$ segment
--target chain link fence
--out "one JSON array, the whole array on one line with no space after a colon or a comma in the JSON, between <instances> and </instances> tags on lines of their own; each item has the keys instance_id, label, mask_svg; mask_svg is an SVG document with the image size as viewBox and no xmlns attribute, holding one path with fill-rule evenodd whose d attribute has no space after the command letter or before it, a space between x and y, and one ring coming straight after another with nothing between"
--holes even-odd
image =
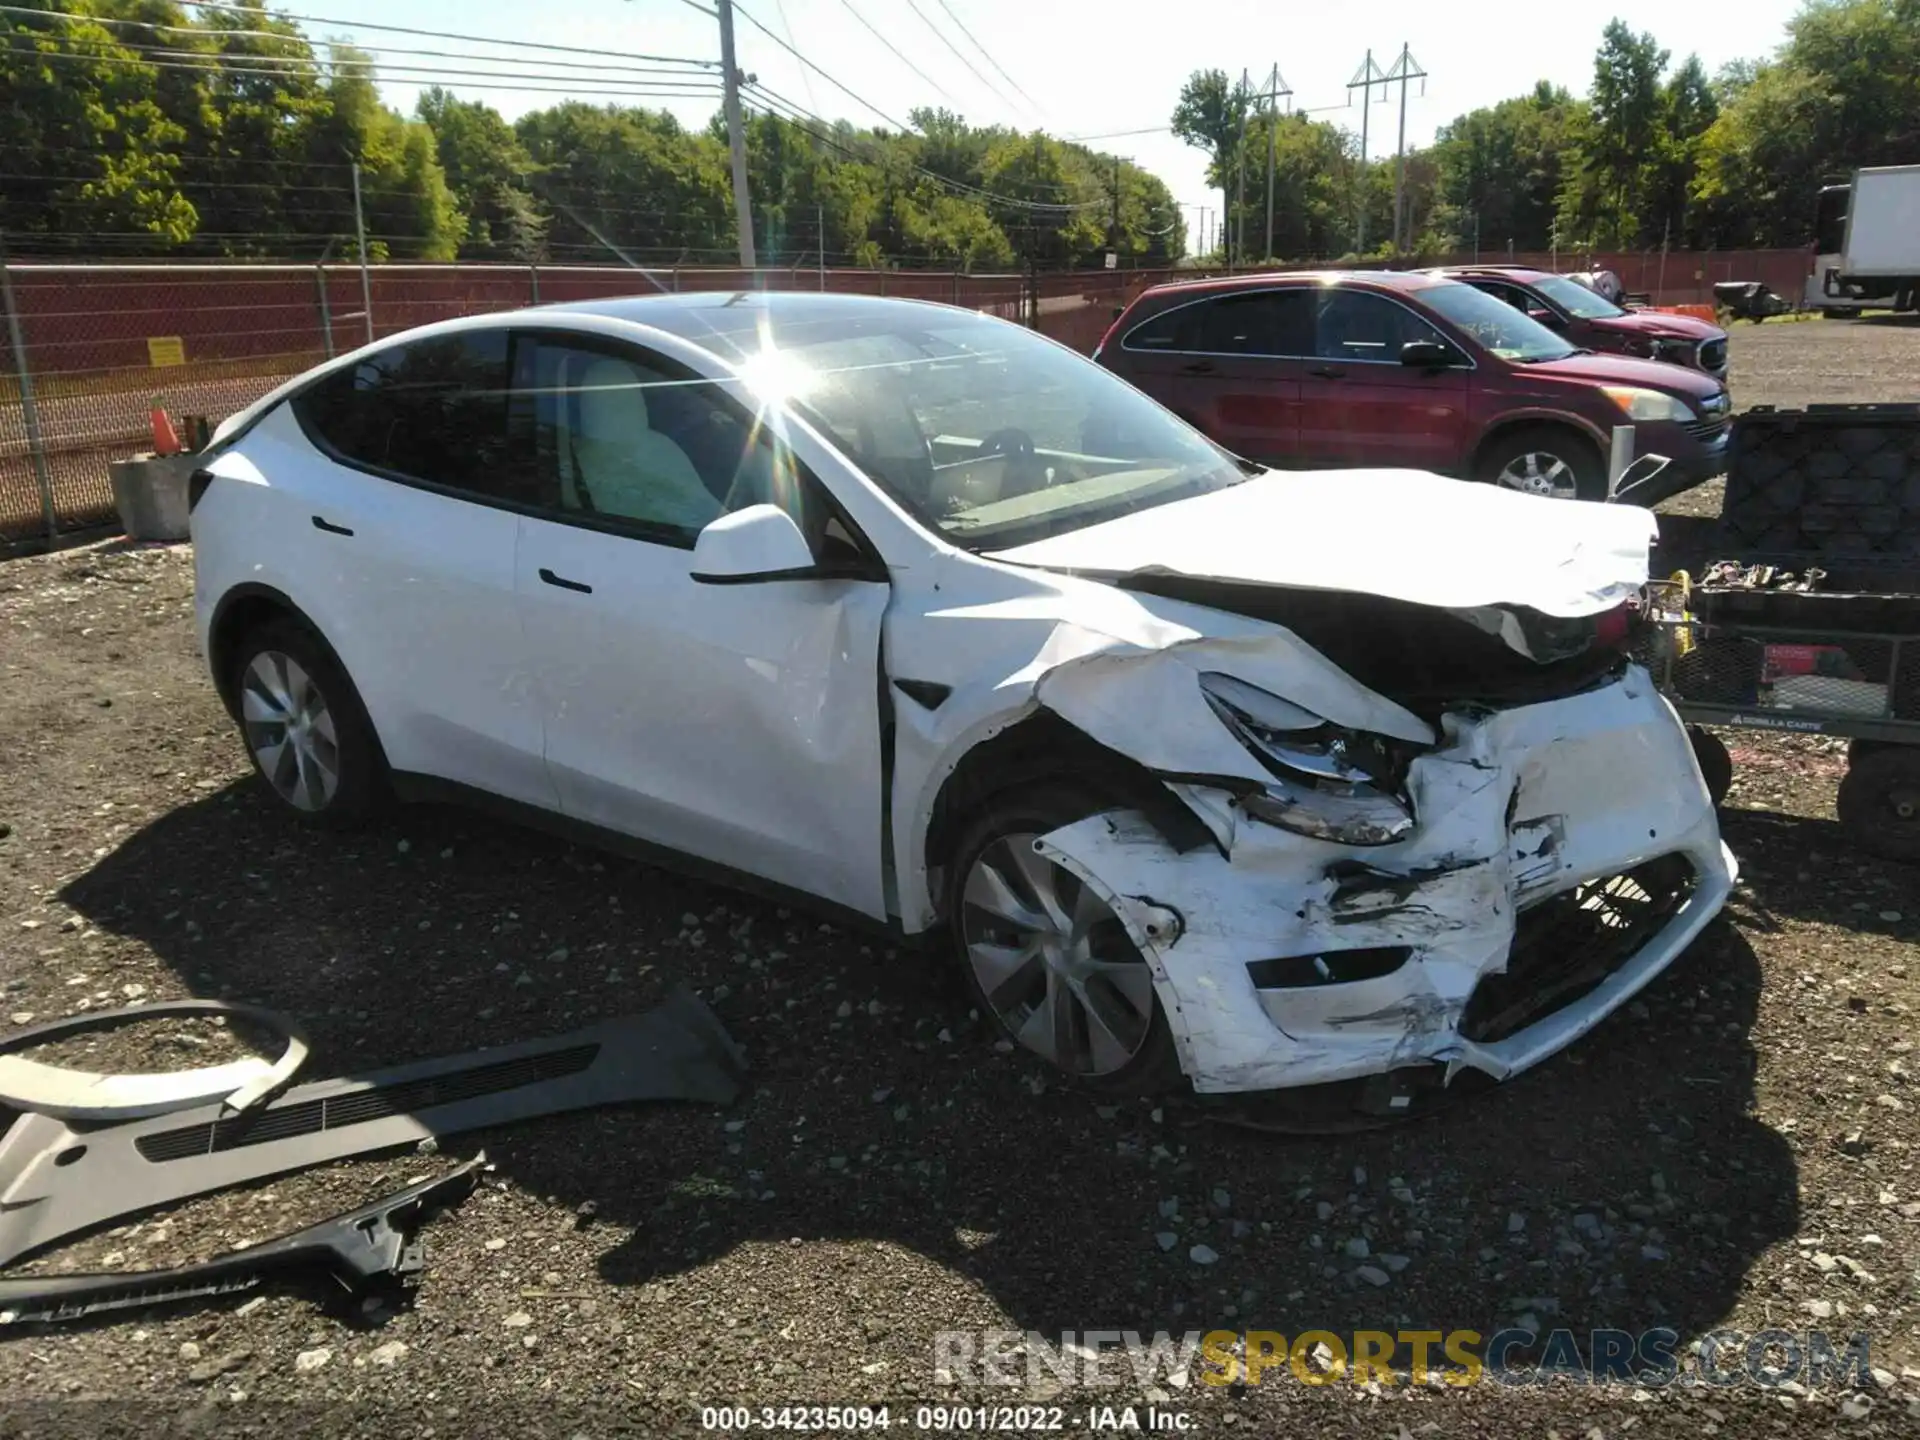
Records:
<instances>
[{"instance_id":1,"label":"chain link fence","mask_svg":"<svg viewBox=\"0 0 1920 1440\"><path fill-rule=\"evenodd\" d=\"M71 533L104 529L116 523L108 463L151 446L150 408L158 402L174 417L201 416L213 424L327 357L431 321L546 303L687 290L800 289L897 296L963 305L1027 325L1086 353L1098 343L1119 308L1149 285L1202 273L1117 270L984 275L898 270L559 267L491 265L318 265L11 264L5 268L6 325L0 329L0 552L52 543ZM1657 304L1711 299L1713 281L1732 277L1765 279L1784 295L1806 261L1802 252L1757 252L1752 255L1592 256L1587 263L1616 270L1632 290L1650 290Z\"/></svg>"}]
</instances>

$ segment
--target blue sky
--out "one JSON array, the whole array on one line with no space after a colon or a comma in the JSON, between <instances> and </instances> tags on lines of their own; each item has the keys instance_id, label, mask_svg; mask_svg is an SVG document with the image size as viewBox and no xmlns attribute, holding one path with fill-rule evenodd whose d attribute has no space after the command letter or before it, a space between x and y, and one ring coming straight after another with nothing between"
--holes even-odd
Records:
<instances>
[{"instance_id":1,"label":"blue sky","mask_svg":"<svg viewBox=\"0 0 1920 1440\"><path fill-rule=\"evenodd\" d=\"M1408 92L1407 140L1421 144L1441 123L1549 79L1584 94L1602 28L1614 16L1655 35L1677 62L1697 50L1711 72L1730 59L1772 53L1798 0L1614 0L1597 8L1516 0L1440 5L1428 0L1382 0L1326 7L1263 0L1213 0L1181 7L1131 7L1095 0L812 0L810 0L739 0L746 10L880 110L901 119L917 103L943 104L977 123L1004 123L1076 138L1165 125L1186 76L1205 66L1264 76L1275 62L1294 93L1291 103L1359 131L1360 111L1345 89L1369 47L1384 69L1406 43L1430 78ZM716 58L717 26L685 0L568 0L556 5L504 0L281 0L291 12L325 19L305 27L314 38L349 37L401 46L427 43L352 28L355 20L592 48L598 52ZM826 118L878 124L878 118L743 20L737 26L740 64L775 92ZM1091 141L1160 175L1188 207L1219 206L1219 194L1206 190L1202 154L1160 132ZM509 116L565 98L556 94L473 90ZM1371 123L1373 153L1391 152L1398 115L1395 100L1374 105ZM660 101L690 124L703 124L716 106L707 99ZM942 98L863 26L856 11L952 98ZM388 101L410 111L416 87L386 84ZM1010 86L959 30L953 15L1019 86ZM991 84L982 83L940 38L943 34ZM466 61L423 62L481 69Z\"/></svg>"}]
</instances>

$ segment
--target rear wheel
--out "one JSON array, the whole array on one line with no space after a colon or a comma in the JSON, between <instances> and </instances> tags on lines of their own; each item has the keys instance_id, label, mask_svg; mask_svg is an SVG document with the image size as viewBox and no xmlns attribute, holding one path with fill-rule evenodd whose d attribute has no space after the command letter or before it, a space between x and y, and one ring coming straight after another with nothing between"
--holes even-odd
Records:
<instances>
[{"instance_id":1,"label":"rear wheel","mask_svg":"<svg viewBox=\"0 0 1920 1440\"><path fill-rule=\"evenodd\" d=\"M1893 860L1920 861L1920 746L1890 746L1856 754L1838 789L1836 808L1841 826L1857 844L1876 855Z\"/></svg>"},{"instance_id":2,"label":"rear wheel","mask_svg":"<svg viewBox=\"0 0 1920 1440\"><path fill-rule=\"evenodd\" d=\"M1076 876L1035 851L1035 841L1046 833L1112 807L1089 789L1059 786L995 798L969 827L955 851L947 905L951 937L972 993L1014 1042L1062 1072L1100 1089L1149 1094L1178 1082L1179 1067L1148 964L1111 908Z\"/></svg>"},{"instance_id":3,"label":"rear wheel","mask_svg":"<svg viewBox=\"0 0 1920 1440\"><path fill-rule=\"evenodd\" d=\"M242 735L256 769L282 807L303 821L322 826L359 822L380 808L387 796L384 759L370 721L351 682L325 646L305 627L283 619L260 627L241 640L233 657L231 687Z\"/></svg>"},{"instance_id":4,"label":"rear wheel","mask_svg":"<svg viewBox=\"0 0 1920 1440\"><path fill-rule=\"evenodd\" d=\"M1579 432L1560 426L1528 426L1497 437L1481 452L1474 474L1481 481L1525 493L1549 498L1603 501L1606 497L1606 470L1597 449Z\"/></svg>"}]
</instances>

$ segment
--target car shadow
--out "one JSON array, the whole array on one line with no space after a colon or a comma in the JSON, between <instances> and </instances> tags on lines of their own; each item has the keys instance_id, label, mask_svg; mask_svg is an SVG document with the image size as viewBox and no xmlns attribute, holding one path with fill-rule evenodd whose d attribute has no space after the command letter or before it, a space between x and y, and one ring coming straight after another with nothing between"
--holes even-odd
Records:
<instances>
[{"instance_id":1,"label":"car shadow","mask_svg":"<svg viewBox=\"0 0 1920 1440\"><path fill-rule=\"evenodd\" d=\"M1196 1105L1093 1097L998 1049L935 959L722 890L457 812L418 809L358 835L299 829L247 783L173 810L131 836L61 892L95 926L146 943L190 992L277 1006L307 1023L316 1046L308 1079L550 1034L655 1003L669 983L685 981L713 1002L753 1066L751 1091L727 1114L692 1105L594 1111L459 1139L448 1149L485 1149L512 1184L569 1210L593 1201L595 1225L626 1236L599 1256L600 1278L623 1288L665 1283L747 1247L807 1240L840 1245L847 1324L865 1327L861 1286L910 1285L914 1261L867 1269L847 1247L905 1252L967 1278L992 1302L974 1316L928 1315L928 1330L963 1324L1059 1329L1494 1329L1527 1310L1549 1325L1707 1331L1727 1315L1757 1257L1797 1227L1797 1174L1788 1144L1753 1114L1759 960L1737 929L1718 923L1632 1006L1546 1066L1428 1120L1333 1139L1289 1140L1221 1127ZM866 1346L924 1366L930 1338L866 1328Z\"/></svg>"},{"instance_id":2,"label":"car shadow","mask_svg":"<svg viewBox=\"0 0 1920 1440\"><path fill-rule=\"evenodd\" d=\"M1820 923L1883 936L1911 936L1913 919L1920 918L1920 903L1916 903L1916 866L1879 858L1858 847L1836 821L1766 810L1729 807L1721 815L1723 836L1741 860L1744 893L1731 907L1744 924L1776 931L1784 920Z\"/></svg>"}]
</instances>

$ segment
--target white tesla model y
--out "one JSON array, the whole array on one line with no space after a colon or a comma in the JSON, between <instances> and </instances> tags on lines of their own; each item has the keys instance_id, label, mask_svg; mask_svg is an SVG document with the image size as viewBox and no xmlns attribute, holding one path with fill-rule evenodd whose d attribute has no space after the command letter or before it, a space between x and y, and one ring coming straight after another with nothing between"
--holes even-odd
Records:
<instances>
[{"instance_id":1,"label":"white tesla model y","mask_svg":"<svg viewBox=\"0 0 1920 1440\"><path fill-rule=\"evenodd\" d=\"M1009 1036L1056 1067L1103 1085L1224 1092L1376 1081L1397 1106L1419 1078L1516 1074L1596 1025L1665 968L1725 902L1734 872L1682 725L1625 647L1655 530L1644 509L1537 499L1415 472L1277 473L1238 460L1109 372L1027 329L950 306L852 296L745 292L623 299L456 320L397 335L304 374L224 424L192 489L200 633L212 674L264 779L293 817L356 820L392 797L460 798L946 943Z\"/></svg>"}]
</instances>

